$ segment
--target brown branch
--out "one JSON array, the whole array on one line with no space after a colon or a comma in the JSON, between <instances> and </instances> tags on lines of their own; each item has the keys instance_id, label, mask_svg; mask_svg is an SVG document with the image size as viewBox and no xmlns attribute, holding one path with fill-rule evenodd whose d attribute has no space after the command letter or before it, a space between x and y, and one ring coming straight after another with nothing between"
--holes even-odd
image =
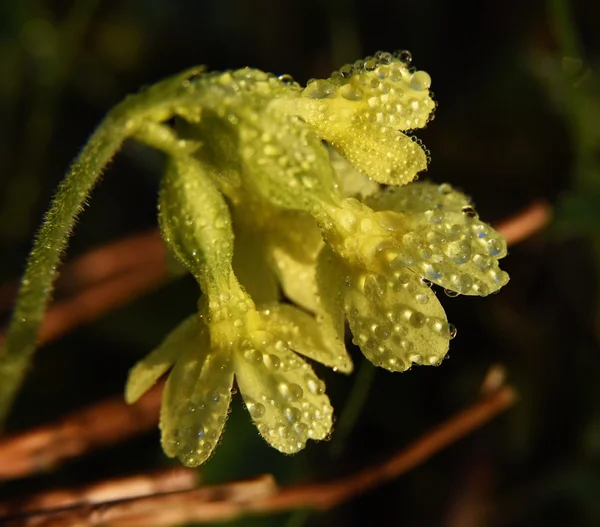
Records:
<instances>
[{"instance_id":1,"label":"brown branch","mask_svg":"<svg viewBox=\"0 0 600 527\"><path fill-rule=\"evenodd\" d=\"M135 405L127 405L121 396L114 397L70 414L54 423L21 433L0 437L0 480L12 479L50 470L64 460L78 456L88 451L118 442L152 429L156 426L162 391L162 385L158 385L146 393Z\"/></svg>"},{"instance_id":2,"label":"brown branch","mask_svg":"<svg viewBox=\"0 0 600 527\"><path fill-rule=\"evenodd\" d=\"M160 265L164 266L165 250L160 234L156 229L147 231L126 237L90 250L70 263L66 263L56 284L57 292L72 292L96 284L125 272L149 266ZM18 291L18 283L8 283L0 286L0 312L10 308Z\"/></svg>"},{"instance_id":3,"label":"brown branch","mask_svg":"<svg viewBox=\"0 0 600 527\"><path fill-rule=\"evenodd\" d=\"M91 285L82 291L65 300L56 302L49 308L42 325L38 339L39 345L52 341L68 333L79 326L92 321L113 310L128 304L134 299L158 287L165 281L166 273L164 265L157 264L127 271L103 282Z\"/></svg>"},{"instance_id":4,"label":"brown branch","mask_svg":"<svg viewBox=\"0 0 600 527\"><path fill-rule=\"evenodd\" d=\"M406 448L399 451L380 464L370 467L344 479L327 482L277 488L269 476L253 480L206 487L195 490L93 505L78 506L67 509L42 511L9 520L4 525L13 527L22 526L52 527L67 526L158 527L188 523L230 520L250 514L261 514L285 511L297 508L330 509L351 498L399 476L419 465L444 448L480 427L512 405L516 397L511 387L504 387L447 420Z\"/></svg>"},{"instance_id":5,"label":"brown branch","mask_svg":"<svg viewBox=\"0 0 600 527\"><path fill-rule=\"evenodd\" d=\"M51 509L62 509L75 506L83 506L95 503L103 503L194 489L198 483L198 471L181 467L160 470L149 473L105 480L99 483L68 489L55 489L30 496L24 501L15 501L7 503L0 503L0 517Z\"/></svg>"},{"instance_id":6,"label":"brown branch","mask_svg":"<svg viewBox=\"0 0 600 527\"><path fill-rule=\"evenodd\" d=\"M508 245L514 245L528 238L545 227L550 222L552 214L551 206L547 202L541 201L536 201L511 217L506 219L495 225L496 230L498 230L506 240Z\"/></svg>"},{"instance_id":7,"label":"brown branch","mask_svg":"<svg viewBox=\"0 0 600 527\"><path fill-rule=\"evenodd\" d=\"M66 265L61 281L63 286L74 289L78 289L82 286L100 282L110 277L127 271L134 270L151 265L165 263L165 249L159 230L153 229L126 237L91 250L81 256L70 264Z\"/></svg>"}]
</instances>

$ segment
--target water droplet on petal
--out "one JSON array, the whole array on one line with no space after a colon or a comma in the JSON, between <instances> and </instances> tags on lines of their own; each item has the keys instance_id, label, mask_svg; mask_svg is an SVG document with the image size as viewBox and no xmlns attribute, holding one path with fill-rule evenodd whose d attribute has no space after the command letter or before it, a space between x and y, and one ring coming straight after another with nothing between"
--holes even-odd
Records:
<instances>
[{"instance_id":1,"label":"water droplet on petal","mask_svg":"<svg viewBox=\"0 0 600 527\"><path fill-rule=\"evenodd\" d=\"M294 407L289 407L285 409L284 414L287 420L291 423L295 423L301 420L302 416L302 414L300 410Z\"/></svg>"},{"instance_id":2,"label":"water droplet on petal","mask_svg":"<svg viewBox=\"0 0 600 527\"><path fill-rule=\"evenodd\" d=\"M500 254L502 252L503 248L502 244L499 240L495 239L490 239L487 243L488 250L488 254L491 256L496 256Z\"/></svg>"},{"instance_id":3,"label":"water droplet on petal","mask_svg":"<svg viewBox=\"0 0 600 527\"><path fill-rule=\"evenodd\" d=\"M262 358L264 363L267 368L273 371L277 370L279 369L281 365L281 361L278 356L277 356L273 354L264 354Z\"/></svg>"},{"instance_id":4,"label":"water droplet on petal","mask_svg":"<svg viewBox=\"0 0 600 527\"><path fill-rule=\"evenodd\" d=\"M259 351L253 348L249 349L244 352L244 358L249 362L254 364L258 364L262 362L262 353Z\"/></svg>"},{"instance_id":5,"label":"water droplet on petal","mask_svg":"<svg viewBox=\"0 0 600 527\"><path fill-rule=\"evenodd\" d=\"M457 328L452 324L448 324L449 338L451 340L455 338L457 334Z\"/></svg>"},{"instance_id":6,"label":"water droplet on petal","mask_svg":"<svg viewBox=\"0 0 600 527\"><path fill-rule=\"evenodd\" d=\"M303 390L299 385L292 383L280 383L278 389L282 396L286 399L290 401L297 401L302 398L303 394Z\"/></svg>"},{"instance_id":7,"label":"water droplet on petal","mask_svg":"<svg viewBox=\"0 0 600 527\"><path fill-rule=\"evenodd\" d=\"M462 207L461 211L466 217L471 218L476 218L477 214L475 210L472 206L465 206L463 207Z\"/></svg>"}]
</instances>

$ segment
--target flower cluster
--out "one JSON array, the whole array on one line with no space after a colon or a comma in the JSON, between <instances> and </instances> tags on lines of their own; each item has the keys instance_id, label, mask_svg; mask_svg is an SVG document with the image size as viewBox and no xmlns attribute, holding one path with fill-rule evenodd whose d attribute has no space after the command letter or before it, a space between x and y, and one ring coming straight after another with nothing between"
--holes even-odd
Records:
<instances>
[{"instance_id":1,"label":"flower cluster","mask_svg":"<svg viewBox=\"0 0 600 527\"><path fill-rule=\"evenodd\" d=\"M504 286L509 278L497 265L506 252L505 240L479 219L468 198L448 185L413 181L427 165L428 153L420 142L402 132L424 127L436 108L429 91L429 74L413 69L409 53L394 54L381 53L342 68L326 80L311 80L304 89L287 76L277 77L252 69L201 75L187 83L198 107L197 118L180 120L175 129L182 144L195 145L172 154L161 189L159 219L164 239L172 252L196 278L202 292L198 312L175 329L161 345L132 369L125 392L128 402L135 401L171 368L160 415L164 451L192 467L203 463L212 453L225 423L235 380L250 414L264 440L284 453L302 450L308 439L323 439L330 433L333 413L324 385L301 355L348 374L353 368L343 342L346 318L356 343L371 362L392 371L405 371L414 364L436 365L442 360L455 333L431 285L439 285L451 296L458 294L484 296Z\"/></svg>"}]
</instances>

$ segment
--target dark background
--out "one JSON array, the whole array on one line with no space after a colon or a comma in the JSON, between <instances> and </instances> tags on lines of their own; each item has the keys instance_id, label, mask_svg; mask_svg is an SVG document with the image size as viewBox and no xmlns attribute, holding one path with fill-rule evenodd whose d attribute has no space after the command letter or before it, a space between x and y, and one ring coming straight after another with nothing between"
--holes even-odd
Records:
<instances>
[{"instance_id":1,"label":"dark background","mask_svg":"<svg viewBox=\"0 0 600 527\"><path fill-rule=\"evenodd\" d=\"M358 421L339 458L330 457L331 443L310 444L304 452L289 458L270 449L258 436L238 398L217 454L201 469L204 482L226 481L272 471L280 482L297 482L339 476L380 460L477 397L486 372L492 364L503 364L521 399L515 408L407 475L322 516L285 515L240 521L238 525L299 525L508 526L600 526L600 366L597 291L600 238L600 97L598 77L600 1L552 2L506 0L502 2L395 1L173 0L8 1L0 4L0 282L12 281L21 274L31 239L56 185L96 124L125 95L197 63L216 69L252 66L279 74L290 73L301 83L312 77L327 77L333 69L378 50L410 49L416 66L430 73L438 106L435 121L419 134L433 155L428 177L437 182L448 182L472 195L482 219L495 223L535 200L543 197L555 206L554 221L548 229L511 249L503 265L512 280L499 294L486 298L441 298L450 319L459 329L448 359L438 368L417 368L400 375L378 369ZM11 431L50 421L70 410L122 390L128 368L195 307L197 289L191 279L181 279L41 349L9 423ZM155 224L156 194L163 159L146 148L128 142L95 192L72 241L68 257ZM57 486L75 485L166 464L156 433L72 462L50 475L0 487L5 496ZM338 415L357 376L345 377L320 369ZM475 511L477 520L468 524L467 515ZM572 21L561 9L571 7Z\"/></svg>"}]
</instances>

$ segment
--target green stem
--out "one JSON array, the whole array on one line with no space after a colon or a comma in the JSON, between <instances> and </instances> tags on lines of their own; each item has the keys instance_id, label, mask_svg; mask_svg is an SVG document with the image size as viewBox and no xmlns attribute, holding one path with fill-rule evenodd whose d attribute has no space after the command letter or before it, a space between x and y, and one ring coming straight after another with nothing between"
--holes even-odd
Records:
<instances>
[{"instance_id":1,"label":"green stem","mask_svg":"<svg viewBox=\"0 0 600 527\"><path fill-rule=\"evenodd\" d=\"M338 458L341 454L349 436L351 433L366 403L370 389L374 380L376 369L371 362L363 358L362 362L358 370L354 384L336 426L335 434L330 445L330 454L333 459Z\"/></svg>"}]
</instances>

